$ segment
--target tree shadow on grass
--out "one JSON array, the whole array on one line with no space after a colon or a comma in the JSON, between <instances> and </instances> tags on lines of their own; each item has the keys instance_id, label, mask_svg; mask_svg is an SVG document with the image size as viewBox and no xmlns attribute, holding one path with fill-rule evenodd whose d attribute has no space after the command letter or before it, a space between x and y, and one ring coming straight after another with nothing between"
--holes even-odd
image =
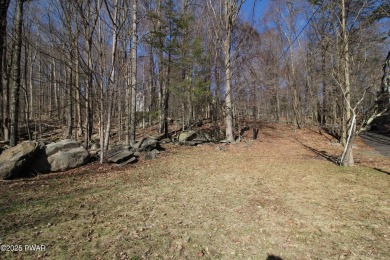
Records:
<instances>
[{"instance_id":1,"label":"tree shadow on grass","mask_svg":"<svg viewBox=\"0 0 390 260\"><path fill-rule=\"evenodd\" d=\"M335 138L335 139L338 138L334 135L330 133L325 129L321 127L319 127L318 130L318 132L310 128L306 128L313 133L325 138L330 142L335 141L333 140L323 133L326 133Z\"/></svg>"},{"instance_id":2,"label":"tree shadow on grass","mask_svg":"<svg viewBox=\"0 0 390 260\"><path fill-rule=\"evenodd\" d=\"M382 173L384 173L388 175L390 175L390 172L377 168L373 168L373 169Z\"/></svg>"},{"instance_id":3,"label":"tree shadow on grass","mask_svg":"<svg viewBox=\"0 0 390 260\"><path fill-rule=\"evenodd\" d=\"M335 156L331 155L330 155L325 151L321 151L307 145L303 143L297 139L295 140L307 149L316 154L337 165L339 165L339 158Z\"/></svg>"}]
</instances>

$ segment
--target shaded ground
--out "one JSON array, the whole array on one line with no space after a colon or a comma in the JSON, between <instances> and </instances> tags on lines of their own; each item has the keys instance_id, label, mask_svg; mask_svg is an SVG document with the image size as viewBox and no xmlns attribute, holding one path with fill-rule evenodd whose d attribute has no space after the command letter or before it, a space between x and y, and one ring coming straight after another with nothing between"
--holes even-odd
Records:
<instances>
[{"instance_id":1,"label":"shaded ground","mask_svg":"<svg viewBox=\"0 0 390 260\"><path fill-rule=\"evenodd\" d=\"M102 166L95 164L72 172L19 181L0 182L0 244L46 244L46 252L0 252L0 258L25 258L72 259L76 258L97 259L266 259L269 254L280 256L284 259L388 259L390 250L390 204L390 160L374 152L367 153L368 148L359 140L355 152L358 166L349 168L338 167L331 161L341 154L342 147L336 145L330 137L310 130L291 131L288 126L270 126L260 129L259 140L253 143L248 140L235 145L204 145L200 147L184 147L168 146L166 151L158 160L143 162L125 169Z\"/></svg>"}]
</instances>

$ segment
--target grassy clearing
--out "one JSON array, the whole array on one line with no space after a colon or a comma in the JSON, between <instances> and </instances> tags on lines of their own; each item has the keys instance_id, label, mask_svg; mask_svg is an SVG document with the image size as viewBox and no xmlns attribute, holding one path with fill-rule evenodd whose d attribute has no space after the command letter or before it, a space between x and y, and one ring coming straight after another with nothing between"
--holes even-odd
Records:
<instances>
[{"instance_id":1,"label":"grassy clearing","mask_svg":"<svg viewBox=\"0 0 390 260\"><path fill-rule=\"evenodd\" d=\"M380 161L361 156L359 166L348 168L340 168L305 147L302 143L330 155L340 153L339 148L333 148L324 137L314 133L302 132L286 135L286 130L268 129L263 131L259 141L250 146L243 143L232 146L204 146L195 148L183 147L170 147L158 160L141 163L126 170L98 173L93 170L84 174L59 175L20 181L0 183L0 244L46 244L46 252L0 252L0 258L97 259L117 258L125 259L265 259L269 253L286 259L388 259L390 252L390 176L386 173L389 159L380 157ZM370 167L369 160L374 160L384 173Z\"/></svg>"}]
</instances>

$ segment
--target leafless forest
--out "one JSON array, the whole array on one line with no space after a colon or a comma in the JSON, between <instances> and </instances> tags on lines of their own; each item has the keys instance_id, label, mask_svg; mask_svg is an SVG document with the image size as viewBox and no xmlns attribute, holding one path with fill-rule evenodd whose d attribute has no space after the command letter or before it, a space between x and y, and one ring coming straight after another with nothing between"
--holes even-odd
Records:
<instances>
[{"instance_id":1,"label":"leafless forest","mask_svg":"<svg viewBox=\"0 0 390 260\"><path fill-rule=\"evenodd\" d=\"M260 119L290 124L295 129L316 125L337 137L340 143L351 145L355 136L369 125L374 118L385 113L388 107L389 77L389 2L384 0L264 1L226 0L168 0L164 1L146 0L30 0L1 0L0 55L1 139L13 146L24 140L39 140L49 126L63 127L63 138L78 140L88 149L95 139L99 142L101 163L105 161L105 152L112 143L135 144L137 135L149 127L158 126L159 132L167 136L171 125L180 126L183 130L202 119L212 120L214 138L234 142L243 126L250 126ZM352 157L352 149L346 149L343 163L347 165Z\"/></svg>"},{"instance_id":2,"label":"leafless forest","mask_svg":"<svg viewBox=\"0 0 390 260\"><path fill-rule=\"evenodd\" d=\"M248 259L389 259L390 225L390 0L0 0L0 259Z\"/></svg>"}]
</instances>

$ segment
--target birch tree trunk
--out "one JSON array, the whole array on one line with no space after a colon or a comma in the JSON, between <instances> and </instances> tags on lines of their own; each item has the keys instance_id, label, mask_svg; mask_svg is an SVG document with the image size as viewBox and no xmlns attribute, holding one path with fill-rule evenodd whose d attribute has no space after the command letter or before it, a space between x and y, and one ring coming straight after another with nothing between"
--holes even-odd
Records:
<instances>
[{"instance_id":1,"label":"birch tree trunk","mask_svg":"<svg viewBox=\"0 0 390 260\"><path fill-rule=\"evenodd\" d=\"M113 33L112 37L111 56L111 71L108 79L107 94L108 107L107 114L107 120L106 129L104 137L104 146L100 149L106 151L108 150L111 130L112 117L113 105L114 89L115 85L114 83L116 72L115 66L118 35L118 0L114 0L114 11L112 23L113 23ZM105 159L103 155L100 161L104 163ZM104 99L100 101L103 103Z\"/></svg>"}]
</instances>

